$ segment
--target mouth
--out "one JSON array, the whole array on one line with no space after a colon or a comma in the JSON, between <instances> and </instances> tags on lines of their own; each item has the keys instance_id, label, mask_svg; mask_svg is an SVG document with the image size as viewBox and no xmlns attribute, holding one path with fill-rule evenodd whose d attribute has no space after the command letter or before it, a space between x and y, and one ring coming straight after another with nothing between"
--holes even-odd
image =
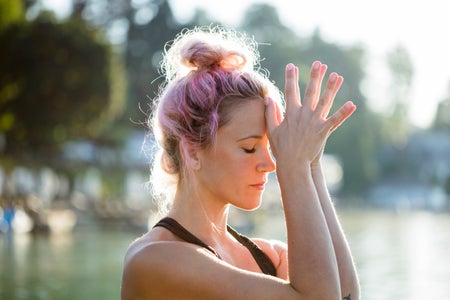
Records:
<instances>
[{"instance_id":1,"label":"mouth","mask_svg":"<svg viewBox=\"0 0 450 300\"><path fill-rule=\"evenodd\" d=\"M249 185L252 187L256 189L261 190L261 191L265 189L265 186L266 182L260 182L255 184Z\"/></svg>"}]
</instances>

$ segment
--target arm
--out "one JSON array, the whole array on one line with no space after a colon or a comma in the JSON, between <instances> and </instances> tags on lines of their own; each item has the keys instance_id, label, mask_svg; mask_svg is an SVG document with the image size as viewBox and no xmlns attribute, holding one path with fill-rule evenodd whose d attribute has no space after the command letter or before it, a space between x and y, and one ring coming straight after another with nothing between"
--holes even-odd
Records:
<instances>
[{"instance_id":1,"label":"arm","mask_svg":"<svg viewBox=\"0 0 450 300\"><path fill-rule=\"evenodd\" d=\"M312 299L303 296L291 287L288 281L272 276L248 271L237 268L219 259L204 249L195 245L182 242L155 242L142 245L132 245L126 255L122 278L121 295L121 300L166 299L224 299L266 300Z\"/></svg>"},{"instance_id":2,"label":"arm","mask_svg":"<svg viewBox=\"0 0 450 300\"><path fill-rule=\"evenodd\" d=\"M347 103L329 118L327 117L339 84L338 75L333 73L327 81L325 91L320 95L321 85L327 66L315 61L311 70L310 77L305 93L305 99L300 104L300 94L298 86L298 69L292 65L288 65L286 72L286 113L283 119L277 105L268 98L266 117L269 138L272 150L277 162L277 173L281 191L288 235L288 246L289 280L294 289L308 293L312 298L335 299L341 299L341 290L338 265L334 249L332 236L328 227L326 216L323 211L319 192L315 184L311 166L312 161L317 157L331 132L335 128L351 115L355 108L351 102Z\"/></svg>"},{"instance_id":3,"label":"arm","mask_svg":"<svg viewBox=\"0 0 450 300\"><path fill-rule=\"evenodd\" d=\"M359 282L349 247L337 215L327 187L326 182L321 163L321 159L325 145L324 144L318 154L311 163L311 170L314 183L327 224L331 236L336 257L338 265L341 290L342 290L342 299L351 300L356 300L360 298ZM343 81L342 76L337 76L336 80L336 84L331 91L331 96L335 97ZM332 129L333 132L341 123L337 123Z\"/></svg>"},{"instance_id":4,"label":"arm","mask_svg":"<svg viewBox=\"0 0 450 300\"><path fill-rule=\"evenodd\" d=\"M319 292L324 299L338 299L337 295L341 295L337 262L333 249L332 241L313 181L309 166L306 162L301 168L297 167L293 170L286 168L278 173L286 220L288 253L288 266L289 280L295 289L301 291L308 291L313 295Z\"/></svg>"},{"instance_id":5,"label":"arm","mask_svg":"<svg viewBox=\"0 0 450 300\"><path fill-rule=\"evenodd\" d=\"M341 290L342 290L342 299L351 300L358 300L360 297L359 283L356 271L348 244L341 226L335 211L334 206L330 197L322 170L321 164L320 163L312 167L312 172L313 178L319 197L322 209L328 225L328 229L331 235L334 249L338 265Z\"/></svg>"}]
</instances>

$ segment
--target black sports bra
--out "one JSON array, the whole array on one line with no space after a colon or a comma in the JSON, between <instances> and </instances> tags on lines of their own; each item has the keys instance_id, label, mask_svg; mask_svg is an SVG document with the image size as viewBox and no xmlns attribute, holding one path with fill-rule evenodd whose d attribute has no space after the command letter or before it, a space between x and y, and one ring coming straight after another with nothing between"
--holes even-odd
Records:
<instances>
[{"instance_id":1,"label":"black sports bra","mask_svg":"<svg viewBox=\"0 0 450 300\"><path fill-rule=\"evenodd\" d=\"M252 240L245 236L235 231L232 227L228 225L227 228L228 232L250 251L250 252L259 266L262 272L269 275L276 276L276 269L273 263L266 253L263 252L259 246L255 244ZM217 257L221 259L220 257L212 247L206 244L199 239L191 233L175 220L168 217L162 219L155 225L152 227L164 227L183 240L189 243L195 244L205 248L213 253Z\"/></svg>"}]
</instances>

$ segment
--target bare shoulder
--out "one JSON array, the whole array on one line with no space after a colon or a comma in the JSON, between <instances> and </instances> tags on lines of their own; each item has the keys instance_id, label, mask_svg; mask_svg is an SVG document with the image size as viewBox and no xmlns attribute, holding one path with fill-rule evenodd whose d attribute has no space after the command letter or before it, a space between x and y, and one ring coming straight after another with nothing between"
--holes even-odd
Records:
<instances>
[{"instance_id":1,"label":"bare shoulder","mask_svg":"<svg viewBox=\"0 0 450 300\"><path fill-rule=\"evenodd\" d=\"M208 258L206 253L190 244L174 241L153 241L144 237L137 240L130 245L125 256L122 278L122 285L121 290L122 300L135 299L165 299L181 297L175 293L171 292L175 286L182 287L187 289L192 283L185 279L189 277L195 278L195 268L191 265L191 261L195 261L199 262L208 260L212 263L214 258Z\"/></svg>"},{"instance_id":2,"label":"bare shoulder","mask_svg":"<svg viewBox=\"0 0 450 300\"><path fill-rule=\"evenodd\" d=\"M275 277L242 270L220 260L203 248L187 243L176 241L154 241L148 236L144 236L130 245L125 258L122 280L122 288L121 292L122 300L141 299L267 299L294 299L297 295L288 282Z\"/></svg>"},{"instance_id":3,"label":"bare shoulder","mask_svg":"<svg viewBox=\"0 0 450 300\"><path fill-rule=\"evenodd\" d=\"M149 251L152 247L148 247L158 242L165 242L176 241L176 239L172 233L156 228L148 232L134 240L129 246L126 253L125 258L125 263L130 259L135 257L135 256L140 254L141 252L145 252Z\"/></svg>"}]
</instances>

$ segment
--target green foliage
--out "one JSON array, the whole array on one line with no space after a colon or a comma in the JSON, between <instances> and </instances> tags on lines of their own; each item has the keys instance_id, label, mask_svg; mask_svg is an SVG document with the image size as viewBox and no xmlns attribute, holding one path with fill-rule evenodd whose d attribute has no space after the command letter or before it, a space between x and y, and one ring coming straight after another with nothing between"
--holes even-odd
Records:
<instances>
[{"instance_id":1,"label":"green foliage","mask_svg":"<svg viewBox=\"0 0 450 300\"><path fill-rule=\"evenodd\" d=\"M133 121L144 122L150 110L148 105L151 100L158 92L159 85L163 80L160 75L159 70L159 64L162 58L162 51L166 43L174 38L177 33L183 28L178 24L175 21L170 7L166 1L162 1L155 9L158 13L151 21L146 24L137 24L130 20L130 26L128 31L126 51L126 63L129 81L130 83L128 96L129 100L125 116Z\"/></svg>"},{"instance_id":2,"label":"green foliage","mask_svg":"<svg viewBox=\"0 0 450 300\"><path fill-rule=\"evenodd\" d=\"M382 126L382 133L388 143L393 144L398 147L402 146L407 142L410 124L408 116L412 82L414 74L414 68L411 58L407 49L400 45L398 45L387 54L386 59L387 65L389 68L391 77L390 88L390 109L385 114Z\"/></svg>"},{"instance_id":3,"label":"green foliage","mask_svg":"<svg viewBox=\"0 0 450 300\"><path fill-rule=\"evenodd\" d=\"M7 27L12 24L23 21L24 19L23 5L21 0L0 0L0 30L1 30Z\"/></svg>"},{"instance_id":4,"label":"green foliage","mask_svg":"<svg viewBox=\"0 0 450 300\"><path fill-rule=\"evenodd\" d=\"M448 93L447 97L439 103L434 122L433 123L433 128L439 130L445 130L449 132L450 134L450 85L449 83Z\"/></svg>"},{"instance_id":5,"label":"green foliage","mask_svg":"<svg viewBox=\"0 0 450 300\"><path fill-rule=\"evenodd\" d=\"M120 112L122 97L116 97L121 93L117 89L112 96L113 87L111 78L120 79L120 66L115 65L112 73L111 50L107 43L99 39L99 34L80 20L70 19L58 24L50 14L43 14L34 21L27 23L16 23L0 33L0 116L0 132L3 132L6 143L4 154L18 159L38 155L40 159L51 158L59 152L66 141L76 139L94 138L98 137L111 118Z\"/></svg>"},{"instance_id":6,"label":"green foliage","mask_svg":"<svg viewBox=\"0 0 450 300\"><path fill-rule=\"evenodd\" d=\"M400 45L398 45L392 50L387 54L387 62L391 72L393 78L392 83L392 88L395 88L399 92L394 95L397 99L393 100L401 101L405 101L408 99L402 99L403 92L407 92L410 90L414 73L414 69L411 57L407 49Z\"/></svg>"},{"instance_id":7,"label":"green foliage","mask_svg":"<svg viewBox=\"0 0 450 300\"><path fill-rule=\"evenodd\" d=\"M284 87L285 66L290 62L303 67L305 63L303 52L304 48L304 39L300 38L296 33L282 23L277 12L273 6L266 4L255 4L248 9L242 21L240 30L247 33L249 36L253 36L258 43L261 61L261 67L268 71L271 78L282 92ZM300 81L306 83L307 78L302 77Z\"/></svg>"},{"instance_id":8,"label":"green foliage","mask_svg":"<svg viewBox=\"0 0 450 300\"><path fill-rule=\"evenodd\" d=\"M450 176L449 176L446 181L444 187L444 191L445 189L446 194L450 196Z\"/></svg>"}]
</instances>

